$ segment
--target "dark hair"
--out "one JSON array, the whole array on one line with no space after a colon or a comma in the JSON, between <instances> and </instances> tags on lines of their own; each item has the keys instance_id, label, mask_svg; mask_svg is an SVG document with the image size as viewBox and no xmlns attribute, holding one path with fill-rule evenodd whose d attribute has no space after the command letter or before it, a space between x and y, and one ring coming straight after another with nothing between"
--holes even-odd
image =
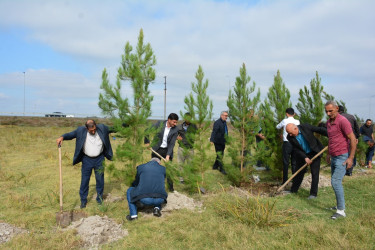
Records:
<instances>
[{"instance_id":1,"label":"dark hair","mask_svg":"<svg viewBox=\"0 0 375 250\"><path fill-rule=\"evenodd\" d=\"M339 107L338 112L341 113L345 112L345 110L343 106L341 105L337 106Z\"/></svg>"},{"instance_id":2,"label":"dark hair","mask_svg":"<svg viewBox=\"0 0 375 250\"><path fill-rule=\"evenodd\" d=\"M369 121L373 121L371 119L367 119L366 122L367 123Z\"/></svg>"},{"instance_id":3,"label":"dark hair","mask_svg":"<svg viewBox=\"0 0 375 250\"><path fill-rule=\"evenodd\" d=\"M168 117L168 120L177 120L177 122L179 118L177 114L175 113L170 113Z\"/></svg>"},{"instance_id":4,"label":"dark hair","mask_svg":"<svg viewBox=\"0 0 375 250\"><path fill-rule=\"evenodd\" d=\"M293 108L287 108L286 111L286 113L290 115L294 115L295 113Z\"/></svg>"},{"instance_id":5,"label":"dark hair","mask_svg":"<svg viewBox=\"0 0 375 250\"><path fill-rule=\"evenodd\" d=\"M96 122L93 120L88 120L85 124L85 125L87 129L91 128L96 127Z\"/></svg>"}]
</instances>

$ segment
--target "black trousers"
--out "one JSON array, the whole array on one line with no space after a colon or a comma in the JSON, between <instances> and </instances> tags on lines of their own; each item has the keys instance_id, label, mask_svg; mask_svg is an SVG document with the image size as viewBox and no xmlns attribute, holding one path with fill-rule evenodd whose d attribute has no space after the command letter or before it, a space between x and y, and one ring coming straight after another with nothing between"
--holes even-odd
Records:
<instances>
[{"instance_id":1,"label":"black trousers","mask_svg":"<svg viewBox=\"0 0 375 250\"><path fill-rule=\"evenodd\" d=\"M284 183L288 180L288 176L289 162L291 162L291 167L293 175L294 174L296 170L296 160L293 158L295 158L292 152L293 152L293 147L291 143L289 142L284 141L282 146L283 164L283 179L282 183Z\"/></svg>"},{"instance_id":2,"label":"black trousers","mask_svg":"<svg viewBox=\"0 0 375 250\"><path fill-rule=\"evenodd\" d=\"M223 164L223 159L225 147L225 144L218 144L214 143L216 155L216 159L213 166L213 169L218 169L220 171L224 171Z\"/></svg>"},{"instance_id":3,"label":"black trousers","mask_svg":"<svg viewBox=\"0 0 375 250\"><path fill-rule=\"evenodd\" d=\"M164 158L166 158L167 153L168 149L169 148L162 148L160 147L155 151ZM167 182L169 191L174 191L174 185L172 180L167 174ZM151 157L153 158L155 157L160 159L160 160L162 159L158 156L153 152L152 151ZM171 156L169 160L172 161L173 156L172 158Z\"/></svg>"},{"instance_id":4,"label":"black trousers","mask_svg":"<svg viewBox=\"0 0 375 250\"><path fill-rule=\"evenodd\" d=\"M319 157L314 160L310 166L312 178L310 193L310 195L312 195L317 196L318 190L319 177L320 167L321 157ZM295 194L298 190L303 180L307 167L299 173L293 180L293 185L292 183L291 192ZM296 164L297 168L296 171L298 170L306 163L304 158L298 157L296 157ZM311 153L307 154L308 158L312 159L315 155L315 153Z\"/></svg>"}]
</instances>

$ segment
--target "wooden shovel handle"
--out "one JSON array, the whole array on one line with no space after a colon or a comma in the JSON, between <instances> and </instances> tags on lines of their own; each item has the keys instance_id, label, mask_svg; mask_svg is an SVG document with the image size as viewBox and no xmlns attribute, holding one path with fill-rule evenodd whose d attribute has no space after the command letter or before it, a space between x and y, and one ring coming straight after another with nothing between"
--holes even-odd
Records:
<instances>
[{"instance_id":1,"label":"wooden shovel handle","mask_svg":"<svg viewBox=\"0 0 375 250\"><path fill-rule=\"evenodd\" d=\"M280 192L294 177L306 167L307 167L308 164L307 163L305 164L289 178L282 186L278 188L276 192ZM310 160L313 161L318 157L325 151L328 149L328 146L327 146L323 149Z\"/></svg>"},{"instance_id":2,"label":"wooden shovel handle","mask_svg":"<svg viewBox=\"0 0 375 250\"><path fill-rule=\"evenodd\" d=\"M61 149L61 145L58 146L59 156L59 178L60 184L59 182L60 196L60 212L64 211L63 210L63 194L62 177L62 158Z\"/></svg>"},{"instance_id":3,"label":"wooden shovel handle","mask_svg":"<svg viewBox=\"0 0 375 250\"><path fill-rule=\"evenodd\" d=\"M167 162L167 160L154 150L151 148L149 148L151 151L163 160L165 161L163 162Z\"/></svg>"}]
</instances>

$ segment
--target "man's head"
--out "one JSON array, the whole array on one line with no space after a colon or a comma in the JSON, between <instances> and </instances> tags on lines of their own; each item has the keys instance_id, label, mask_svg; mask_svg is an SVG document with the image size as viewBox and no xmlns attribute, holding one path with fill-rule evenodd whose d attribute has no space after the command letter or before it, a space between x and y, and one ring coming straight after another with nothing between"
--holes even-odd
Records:
<instances>
[{"instance_id":1,"label":"man's head","mask_svg":"<svg viewBox=\"0 0 375 250\"><path fill-rule=\"evenodd\" d=\"M226 111L222 111L220 117L223 121L226 121L228 117L228 112Z\"/></svg>"},{"instance_id":2,"label":"man's head","mask_svg":"<svg viewBox=\"0 0 375 250\"><path fill-rule=\"evenodd\" d=\"M188 112L184 114L184 119L186 124L189 125L191 122L191 118L192 120L191 114Z\"/></svg>"},{"instance_id":3,"label":"man's head","mask_svg":"<svg viewBox=\"0 0 375 250\"><path fill-rule=\"evenodd\" d=\"M366 126L369 127L371 126L372 122L372 120L371 119L367 119L365 123Z\"/></svg>"},{"instance_id":4,"label":"man's head","mask_svg":"<svg viewBox=\"0 0 375 250\"><path fill-rule=\"evenodd\" d=\"M156 157L154 157L150 160L153 161L154 161L160 164L160 159Z\"/></svg>"},{"instance_id":5,"label":"man's head","mask_svg":"<svg viewBox=\"0 0 375 250\"><path fill-rule=\"evenodd\" d=\"M292 117L296 114L295 113L293 108L287 108L286 111L286 116L288 117Z\"/></svg>"},{"instance_id":6,"label":"man's head","mask_svg":"<svg viewBox=\"0 0 375 250\"><path fill-rule=\"evenodd\" d=\"M325 111L327 115L330 119L331 120L335 120L336 117L338 113L339 108L336 102L332 100L330 100L326 102L325 107Z\"/></svg>"},{"instance_id":7,"label":"man's head","mask_svg":"<svg viewBox=\"0 0 375 250\"><path fill-rule=\"evenodd\" d=\"M173 113L170 113L168 117L168 121L167 122L169 127L173 127L172 128L176 126L179 118L177 114Z\"/></svg>"},{"instance_id":8,"label":"man's head","mask_svg":"<svg viewBox=\"0 0 375 250\"><path fill-rule=\"evenodd\" d=\"M85 124L86 127L88 131L91 135L94 135L96 132L96 124L94 120L88 120Z\"/></svg>"},{"instance_id":9,"label":"man's head","mask_svg":"<svg viewBox=\"0 0 375 250\"><path fill-rule=\"evenodd\" d=\"M343 106L342 105L338 105L338 109L339 107L338 111L340 115L341 114L345 112L345 110Z\"/></svg>"},{"instance_id":10,"label":"man's head","mask_svg":"<svg viewBox=\"0 0 375 250\"><path fill-rule=\"evenodd\" d=\"M286 132L291 136L296 137L298 135L299 131L298 127L294 124L292 123L290 123L286 125Z\"/></svg>"}]
</instances>

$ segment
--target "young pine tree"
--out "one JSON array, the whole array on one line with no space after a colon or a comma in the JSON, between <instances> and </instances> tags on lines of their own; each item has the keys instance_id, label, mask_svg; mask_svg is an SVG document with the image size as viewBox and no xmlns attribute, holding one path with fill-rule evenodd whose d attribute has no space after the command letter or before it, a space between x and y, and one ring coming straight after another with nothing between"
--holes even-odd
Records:
<instances>
[{"instance_id":1,"label":"young pine tree","mask_svg":"<svg viewBox=\"0 0 375 250\"><path fill-rule=\"evenodd\" d=\"M125 162L125 169L121 170L115 168L113 164L109 166L109 170L116 176L126 179L128 183L134 178L136 171L136 166L143 163L144 138L151 131L145 129L149 123L148 119L151 114L151 103L153 99L149 90L149 85L155 80L155 69L156 59L150 44L144 44L144 40L143 30L141 29L139 34L137 46L135 52L129 42L126 43L121 65L118 70L116 85L114 86L109 83L108 76L106 69L103 70L101 87L102 91L99 96L99 105L103 114L108 116L112 119L116 129L124 141L116 150L116 155L118 159ZM128 97L122 97L122 85L123 81L130 82L130 88L126 89L126 93L133 93L133 104L130 103Z\"/></svg>"},{"instance_id":2,"label":"young pine tree","mask_svg":"<svg viewBox=\"0 0 375 250\"><path fill-rule=\"evenodd\" d=\"M310 81L310 91L305 85L303 89L300 89L299 94L298 102L296 106L297 110L299 111L299 115L301 123L307 123L316 126L321 122L324 116L324 103L322 98L323 92L324 94L323 87L321 84L321 79L319 76L318 72L316 72L316 77Z\"/></svg>"},{"instance_id":3,"label":"young pine tree","mask_svg":"<svg viewBox=\"0 0 375 250\"><path fill-rule=\"evenodd\" d=\"M283 167L282 160L282 142L283 144L282 136L283 130L276 130L276 125L285 118L285 110L290 107L292 107L292 104L290 100L290 92L285 85L281 76L279 69L276 76L274 76L274 82L267 93L267 97L261 105L260 107L261 111L259 115L261 122L262 133L266 138L265 143L267 147L262 148L262 151L259 150L260 159L273 170L275 175L280 176ZM266 154L265 155L263 151L267 148L270 152L270 154Z\"/></svg>"},{"instance_id":4,"label":"young pine tree","mask_svg":"<svg viewBox=\"0 0 375 250\"><path fill-rule=\"evenodd\" d=\"M212 112L213 106L212 102L207 94L208 83L209 85L208 79L204 80L204 73L202 67L199 65L198 69L195 75L196 81L191 83L192 92L184 98L186 112L190 113L191 123L196 125L197 129L194 134L186 135L194 138L188 138L193 142L194 154L193 158L189 163L184 165L183 168L185 179L185 184L190 191L199 190L199 185L204 185L204 173L210 163L207 153L210 147L210 143L207 139L212 117ZM183 116L182 111L181 114Z\"/></svg>"},{"instance_id":5,"label":"young pine tree","mask_svg":"<svg viewBox=\"0 0 375 250\"><path fill-rule=\"evenodd\" d=\"M251 147L255 139L255 131L260 126L257 120L254 116L258 109L258 105L260 101L260 91L259 88L255 96L251 97L252 93L255 91L256 83L254 82L250 85L251 78L247 73L245 64L243 64L239 71L240 75L236 79L235 85L233 91L230 90L227 103L229 110L229 117L231 124L239 133L239 141L232 140L231 145L234 149L234 154L232 154L232 159L234 163L239 163L241 173L243 172L245 163L250 160L250 155Z\"/></svg>"}]
</instances>

